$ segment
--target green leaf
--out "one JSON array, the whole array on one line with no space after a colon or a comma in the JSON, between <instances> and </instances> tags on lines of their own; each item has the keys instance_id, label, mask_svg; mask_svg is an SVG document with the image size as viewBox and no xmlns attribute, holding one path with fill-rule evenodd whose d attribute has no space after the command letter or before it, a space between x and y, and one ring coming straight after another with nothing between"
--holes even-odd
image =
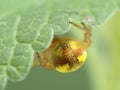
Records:
<instances>
[{"instance_id":1,"label":"green leaf","mask_svg":"<svg viewBox=\"0 0 120 90\"><path fill-rule=\"evenodd\" d=\"M4 71L5 71L6 68L4 66L0 66L0 90L4 89L6 85L7 81L6 75Z\"/></svg>"},{"instance_id":2,"label":"green leaf","mask_svg":"<svg viewBox=\"0 0 120 90\"><path fill-rule=\"evenodd\" d=\"M110 14L120 7L120 1L118 0L115 1L111 0L107 1L101 0L102 1L96 0L83 0L85 1L76 0L72 1L72 0L32 0L18 0L14 1L14 0L9 1L5 0L0 0L0 52L0 90L1 90L5 87L7 80L16 81L18 81L23 80L30 70L34 59L34 51L38 51L41 52L49 47L55 34L56 35L62 35L70 31L71 27L69 24L69 21L80 21L78 22L84 21L89 24L94 26L99 25L107 20L108 15L109 16L113 14Z\"/></svg>"}]
</instances>

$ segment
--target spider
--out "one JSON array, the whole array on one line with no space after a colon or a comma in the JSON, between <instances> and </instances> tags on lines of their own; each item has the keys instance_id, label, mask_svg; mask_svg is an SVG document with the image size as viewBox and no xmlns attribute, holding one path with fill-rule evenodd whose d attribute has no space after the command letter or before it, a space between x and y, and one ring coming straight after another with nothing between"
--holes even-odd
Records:
<instances>
[{"instance_id":1,"label":"spider","mask_svg":"<svg viewBox=\"0 0 120 90\"><path fill-rule=\"evenodd\" d=\"M60 38L54 37L54 38L51 44L48 49L39 54L38 52L35 52L35 58L37 59L33 64L33 66L37 66L40 65L45 68L49 70L53 69L55 68L58 72L65 73L71 72L75 71L81 67L85 61L87 57L87 54L86 49L91 46L91 41L90 36L91 38L91 33L90 28L87 28L85 24L82 21L81 24L82 26L79 25L75 23L70 21L69 23L74 26L83 31L84 33L84 37L83 41L77 41L71 38Z\"/></svg>"}]
</instances>

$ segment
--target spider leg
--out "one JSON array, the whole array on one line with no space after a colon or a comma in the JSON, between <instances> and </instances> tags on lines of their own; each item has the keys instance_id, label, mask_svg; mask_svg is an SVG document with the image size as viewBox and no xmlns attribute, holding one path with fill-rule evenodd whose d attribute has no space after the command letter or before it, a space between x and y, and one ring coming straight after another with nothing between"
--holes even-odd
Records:
<instances>
[{"instance_id":1,"label":"spider leg","mask_svg":"<svg viewBox=\"0 0 120 90\"><path fill-rule=\"evenodd\" d=\"M69 23L73 25L84 32L85 33L84 36L83 43L85 47L86 48L90 47L91 43L92 43L91 38L91 33L90 29L86 27L86 25L82 22L81 21L82 27L79 25L75 23L70 21Z\"/></svg>"},{"instance_id":2,"label":"spider leg","mask_svg":"<svg viewBox=\"0 0 120 90\"><path fill-rule=\"evenodd\" d=\"M37 65L40 65L45 68L51 70L49 69L53 69L53 65L50 61L49 63L49 58L48 57L45 53L44 51L42 54L44 58L44 60L42 60L42 59L38 52L35 52L35 56L38 61L39 64Z\"/></svg>"},{"instance_id":3,"label":"spider leg","mask_svg":"<svg viewBox=\"0 0 120 90\"><path fill-rule=\"evenodd\" d=\"M85 32L84 36L84 40L83 41L86 45L86 47L90 47L92 42L91 39L91 33L90 29L86 27L86 26L82 21L81 23L83 26L83 31Z\"/></svg>"},{"instance_id":4,"label":"spider leg","mask_svg":"<svg viewBox=\"0 0 120 90\"><path fill-rule=\"evenodd\" d=\"M41 64L37 61L39 60L35 60L32 65L34 67L39 66Z\"/></svg>"}]
</instances>

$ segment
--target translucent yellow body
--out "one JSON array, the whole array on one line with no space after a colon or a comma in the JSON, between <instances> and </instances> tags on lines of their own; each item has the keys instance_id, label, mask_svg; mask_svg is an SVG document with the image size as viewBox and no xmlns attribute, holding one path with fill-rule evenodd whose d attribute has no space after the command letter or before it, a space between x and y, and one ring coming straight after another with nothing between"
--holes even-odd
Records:
<instances>
[{"instance_id":1,"label":"translucent yellow body","mask_svg":"<svg viewBox=\"0 0 120 90\"><path fill-rule=\"evenodd\" d=\"M87 48L91 45L91 41L90 39L91 33L89 29L89 27L88 29L82 21L81 23L83 27L82 27L79 25L72 22L68 22L70 23L81 30L85 33L84 36L84 37L83 41L80 42L72 39L70 38L65 38L67 37L60 38L54 37L54 38L49 48L44 51L40 54L37 52L35 52L35 56L38 61L33 64L35 66L39 65L38 64L45 68L49 69L53 69L55 68L58 72L65 73L71 72L75 71L81 67L85 61L87 57L87 55L86 48Z\"/></svg>"},{"instance_id":2,"label":"translucent yellow body","mask_svg":"<svg viewBox=\"0 0 120 90\"><path fill-rule=\"evenodd\" d=\"M62 61L56 64L59 64L57 65L56 66L56 70L62 73L65 73L72 72L78 69L82 66L85 61L87 57L87 53L83 47L82 48L82 44L76 41L75 41L69 40L71 41L67 41L58 46L55 50L55 55L54 53L55 61L58 62L55 60L58 60ZM66 62L62 64L61 64L61 63L62 62Z\"/></svg>"}]
</instances>

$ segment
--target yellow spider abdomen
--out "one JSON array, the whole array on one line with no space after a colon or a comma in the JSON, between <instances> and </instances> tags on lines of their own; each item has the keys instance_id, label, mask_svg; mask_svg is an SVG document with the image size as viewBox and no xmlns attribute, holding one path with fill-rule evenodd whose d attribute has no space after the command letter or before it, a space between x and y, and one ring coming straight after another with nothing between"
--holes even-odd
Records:
<instances>
[{"instance_id":1,"label":"yellow spider abdomen","mask_svg":"<svg viewBox=\"0 0 120 90\"><path fill-rule=\"evenodd\" d=\"M67 62L65 65L56 67L56 69L58 72L65 73L71 72L75 71L80 68L85 61L87 56L87 54L85 50L83 55L78 57L79 62L81 62L81 64L77 65L77 64L72 67L72 69L67 69L70 68L69 64Z\"/></svg>"},{"instance_id":2,"label":"yellow spider abdomen","mask_svg":"<svg viewBox=\"0 0 120 90\"><path fill-rule=\"evenodd\" d=\"M54 57L55 58L54 63L55 66L57 71L63 73L73 72L74 71L78 69L82 66L85 61L87 56L87 52L85 50L82 46L80 42L75 41L71 40L67 41L66 41L57 46L55 50Z\"/></svg>"},{"instance_id":3,"label":"yellow spider abdomen","mask_svg":"<svg viewBox=\"0 0 120 90\"><path fill-rule=\"evenodd\" d=\"M80 61L78 62L83 62L84 63L87 57L87 52L85 51L84 50L82 55L77 57L77 59Z\"/></svg>"}]
</instances>

